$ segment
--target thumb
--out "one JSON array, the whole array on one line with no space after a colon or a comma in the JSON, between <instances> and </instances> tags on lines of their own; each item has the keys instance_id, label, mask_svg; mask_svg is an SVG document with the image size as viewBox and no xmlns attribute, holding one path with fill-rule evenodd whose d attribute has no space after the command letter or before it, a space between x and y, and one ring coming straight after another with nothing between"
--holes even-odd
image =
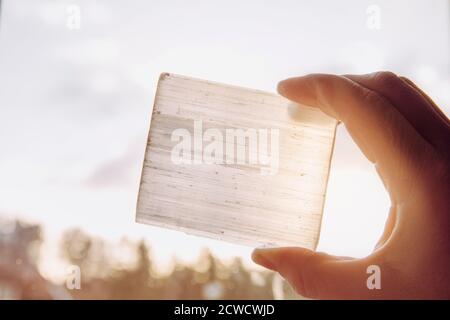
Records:
<instances>
[{"instance_id":1,"label":"thumb","mask_svg":"<svg viewBox=\"0 0 450 320\"><path fill-rule=\"evenodd\" d=\"M252 258L254 262L274 271L279 272L293 287L301 296L318 299L362 299L375 298L380 295L380 290L370 290L367 285L367 281L370 274L367 273L370 257L365 259L352 259L333 256L323 253L315 252L307 249L294 247L286 247L284 248L256 249L253 251Z\"/></svg>"}]
</instances>

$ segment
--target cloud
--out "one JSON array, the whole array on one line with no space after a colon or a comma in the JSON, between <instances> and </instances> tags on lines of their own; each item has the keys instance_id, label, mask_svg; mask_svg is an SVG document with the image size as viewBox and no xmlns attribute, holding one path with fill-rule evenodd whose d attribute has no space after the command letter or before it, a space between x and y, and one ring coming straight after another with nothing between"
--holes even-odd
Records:
<instances>
[{"instance_id":1,"label":"cloud","mask_svg":"<svg viewBox=\"0 0 450 320\"><path fill-rule=\"evenodd\" d=\"M107 188L111 187L120 188L127 188L132 185L137 186L139 182L145 145L141 139L135 139L129 146L125 152L116 158L106 161L95 168L91 175L84 181L84 185L91 188Z\"/></svg>"}]
</instances>

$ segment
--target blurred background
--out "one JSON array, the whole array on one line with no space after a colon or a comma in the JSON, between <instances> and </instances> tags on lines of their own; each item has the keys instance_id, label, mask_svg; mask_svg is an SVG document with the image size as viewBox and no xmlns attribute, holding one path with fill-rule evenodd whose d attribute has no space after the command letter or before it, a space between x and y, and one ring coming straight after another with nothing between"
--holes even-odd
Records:
<instances>
[{"instance_id":1,"label":"blurred background","mask_svg":"<svg viewBox=\"0 0 450 320\"><path fill-rule=\"evenodd\" d=\"M402 0L390 1L332 0L308 1L286 0L275 1L153 0L2 0L1 5L0 30L0 299L71 298L176 299L278 299L299 298L279 277L254 265L250 259L250 248L134 223L135 207L153 100L159 74L164 71L274 92L277 82L286 77L313 72L344 73L365 73L380 70L390 70L410 78L426 91L446 113L450 115L450 2L445 0ZM387 194L373 169L341 126L338 131L324 214L319 250L341 255L362 257L370 253L382 231L389 204ZM81 288L72 288L67 281L79 267Z\"/></svg>"}]
</instances>

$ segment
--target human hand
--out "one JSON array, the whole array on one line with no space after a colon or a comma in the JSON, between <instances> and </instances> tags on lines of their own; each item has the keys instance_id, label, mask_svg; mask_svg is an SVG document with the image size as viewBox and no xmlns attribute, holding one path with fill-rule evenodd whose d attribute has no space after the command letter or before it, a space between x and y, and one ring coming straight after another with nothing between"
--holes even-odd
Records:
<instances>
[{"instance_id":1,"label":"human hand","mask_svg":"<svg viewBox=\"0 0 450 320\"><path fill-rule=\"evenodd\" d=\"M403 299L407 298L450 299L450 121L439 109L431 99L407 79L388 72L379 72L374 74L339 76L335 75L315 74L284 80L277 85L279 93L292 101L320 108L324 112L342 122L366 157L373 163L389 194L391 202L390 212L382 235L372 254L362 259L350 259L293 247L264 249L256 249L251 256L256 263L280 273L294 288L298 293L306 297L321 299ZM381 273L381 290L369 290L367 286L367 268L370 264L379 266Z\"/></svg>"}]
</instances>

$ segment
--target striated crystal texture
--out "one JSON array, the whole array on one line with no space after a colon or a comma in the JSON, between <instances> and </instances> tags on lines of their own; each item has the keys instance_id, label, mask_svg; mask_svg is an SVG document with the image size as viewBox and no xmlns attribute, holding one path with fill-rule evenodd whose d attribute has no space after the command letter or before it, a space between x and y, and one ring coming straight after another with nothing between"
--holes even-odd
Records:
<instances>
[{"instance_id":1,"label":"striated crystal texture","mask_svg":"<svg viewBox=\"0 0 450 320\"><path fill-rule=\"evenodd\" d=\"M298 246L315 249L319 237L322 214L337 122L316 108L295 104L279 95L165 73L160 78L155 98L138 199L136 219L139 222L183 231L187 233L252 246Z\"/></svg>"}]
</instances>

